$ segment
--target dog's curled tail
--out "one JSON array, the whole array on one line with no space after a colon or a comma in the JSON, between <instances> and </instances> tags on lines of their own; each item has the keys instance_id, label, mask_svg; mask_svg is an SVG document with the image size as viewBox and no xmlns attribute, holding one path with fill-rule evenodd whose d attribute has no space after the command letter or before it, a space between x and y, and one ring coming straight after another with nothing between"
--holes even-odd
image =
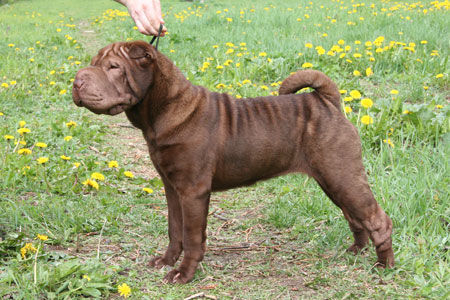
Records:
<instances>
[{"instance_id":1,"label":"dog's curled tail","mask_svg":"<svg viewBox=\"0 0 450 300\"><path fill-rule=\"evenodd\" d=\"M340 98L340 94L337 85L327 76L321 72L316 70L299 70L285 79L282 83L279 89L279 94L282 95L288 94L292 94L305 87L310 87L314 89L321 95L328 100L335 106L339 109L341 109Z\"/></svg>"}]
</instances>

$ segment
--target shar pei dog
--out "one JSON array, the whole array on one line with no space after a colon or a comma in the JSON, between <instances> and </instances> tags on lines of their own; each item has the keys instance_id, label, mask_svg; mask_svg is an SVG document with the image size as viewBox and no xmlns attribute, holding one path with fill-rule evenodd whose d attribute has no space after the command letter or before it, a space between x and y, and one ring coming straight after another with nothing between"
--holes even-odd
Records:
<instances>
[{"instance_id":1,"label":"shar pei dog","mask_svg":"<svg viewBox=\"0 0 450 300\"><path fill-rule=\"evenodd\" d=\"M342 211L354 235L354 244L348 249L355 253L365 248L370 237L375 247L379 266L393 266L394 260L391 237L392 221L375 200L368 183L362 160L360 140L356 129L346 118L341 110L340 95L336 84L321 72L313 70L298 71L284 80L279 89L279 95L236 100L228 94L212 92L203 87L191 84L168 58L144 41L114 43L102 49L92 60L91 65L78 71L73 86L73 100L77 106L83 106L97 114L115 115L124 112L132 124L141 130L148 146L150 157L164 184L168 208L168 222L169 244L164 254L153 258L149 264L154 267L174 266L184 250L184 255L181 263L165 275L165 281L172 283L187 283L193 279L197 266L203 259L206 248L206 232L208 209L211 192L253 184L258 181L293 172L302 172L314 178L326 194ZM294 93L305 87L311 87L315 91L299 94Z\"/></svg>"}]
</instances>

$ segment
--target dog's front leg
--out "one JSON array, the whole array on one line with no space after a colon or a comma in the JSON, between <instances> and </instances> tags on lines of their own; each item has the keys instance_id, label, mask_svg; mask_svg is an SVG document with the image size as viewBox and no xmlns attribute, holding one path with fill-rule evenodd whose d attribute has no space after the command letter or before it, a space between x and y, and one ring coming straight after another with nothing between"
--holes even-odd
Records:
<instances>
[{"instance_id":1,"label":"dog's front leg","mask_svg":"<svg viewBox=\"0 0 450 300\"><path fill-rule=\"evenodd\" d=\"M206 230L208 210L210 195L210 188L207 188L202 184L189 188L179 192L183 223L183 241L184 257L179 267L169 272L164 278L165 282L172 283L185 283L190 282L193 278L199 262L203 259L206 248Z\"/></svg>"},{"instance_id":2,"label":"dog's front leg","mask_svg":"<svg viewBox=\"0 0 450 300\"><path fill-rule=\"evenodd\" d=\"M183 239L183 230L182 226L183 222L182 212L180 204L178 195L172 187L167 180L163 180L165 187L165 191L168 207L168 220L169 242L168 248L163 256L156 256L150 261L150 265L159 269L166 265L174 266L178 259L183 249L182 243Z\"/></svg>"}]
</instances>

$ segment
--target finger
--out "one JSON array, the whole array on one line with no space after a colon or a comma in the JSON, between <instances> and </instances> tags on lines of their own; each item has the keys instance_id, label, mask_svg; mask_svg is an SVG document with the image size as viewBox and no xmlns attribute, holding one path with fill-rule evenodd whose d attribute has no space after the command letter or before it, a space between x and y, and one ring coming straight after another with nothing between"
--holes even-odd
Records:
<instances>
[{"instance_id":1,"label":"finger","mask_svg":"<svg viewBox=\"0 0 450 300\"><path fill-rule=\"evenodd\" d=\"M149 20L145 14L146 13L140 12L139 11L137 20L138 20L144 29L144 32L140 32L149 35L156 35L158 34L158 30L149 22ZM139 26L138 27L139 29Z\"/></svg>"},{"instance_id":2,"label":"finger","mask_svg":"<svg viewBox=\"0 0 450 300\"><path fill-rule=\"evenodd\" d=\"M161 22L160 24L159 18L158 18L154 15L152 10L150 9L145 10L142 17L146 20L144 21L147 22L148 26L150 26L152 30L153 33L153 31L155 32L154 35L157 35Z\"/></svg>"},{"instance_id":3,"label":"finger","mask_svg":"<svg viewBox=\"0 0 450 300\"><path fill-rule=\"evenodd\" d=\"M159 20L160 25L165 23L162 17L161 8L160 2L158 1L153 1L155 2L154 5L155 3L154 11L157 12L157 16Z\"/></svg>"},{"instance_id":4,"label":"finger","mask_svg":"<svg viewBox=\"0 0 450 300\"><path fill-rule=\"evenodd\" d=\"M135 21L135 22L139 32L146 35L151 35L150 32L147 31L142 24L137 18Z\"/></svg>"},{"instance_id":5,"label":"finger","mask_svg":"<svg viewBox=\"0 0 450 300\"><path fill-rule=\"evenodd\" d=\"M165 35L167 31L167 29L164 25L160 35L161 37L165 36Z\"/></svg>"}]
</instances>

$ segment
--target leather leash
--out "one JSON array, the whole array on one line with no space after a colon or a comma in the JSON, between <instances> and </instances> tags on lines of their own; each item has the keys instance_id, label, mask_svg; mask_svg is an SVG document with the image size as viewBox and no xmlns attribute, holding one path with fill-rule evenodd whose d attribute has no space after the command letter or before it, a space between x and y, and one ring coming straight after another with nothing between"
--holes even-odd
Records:
<instances>
[{"instance_id":1,"label":"leather leash","mask_svg":"<svg viewBox=\"0 0 450 300\"><path fill-rule=\"evenodd\" d=\"M159 39L163 28L163 26L161 23L158 31L158 35L157 36L153 36L152 41L151 39L150 43L152 46L156 39L155 49L158 50Z\"/></svg>"}]
</instances>

